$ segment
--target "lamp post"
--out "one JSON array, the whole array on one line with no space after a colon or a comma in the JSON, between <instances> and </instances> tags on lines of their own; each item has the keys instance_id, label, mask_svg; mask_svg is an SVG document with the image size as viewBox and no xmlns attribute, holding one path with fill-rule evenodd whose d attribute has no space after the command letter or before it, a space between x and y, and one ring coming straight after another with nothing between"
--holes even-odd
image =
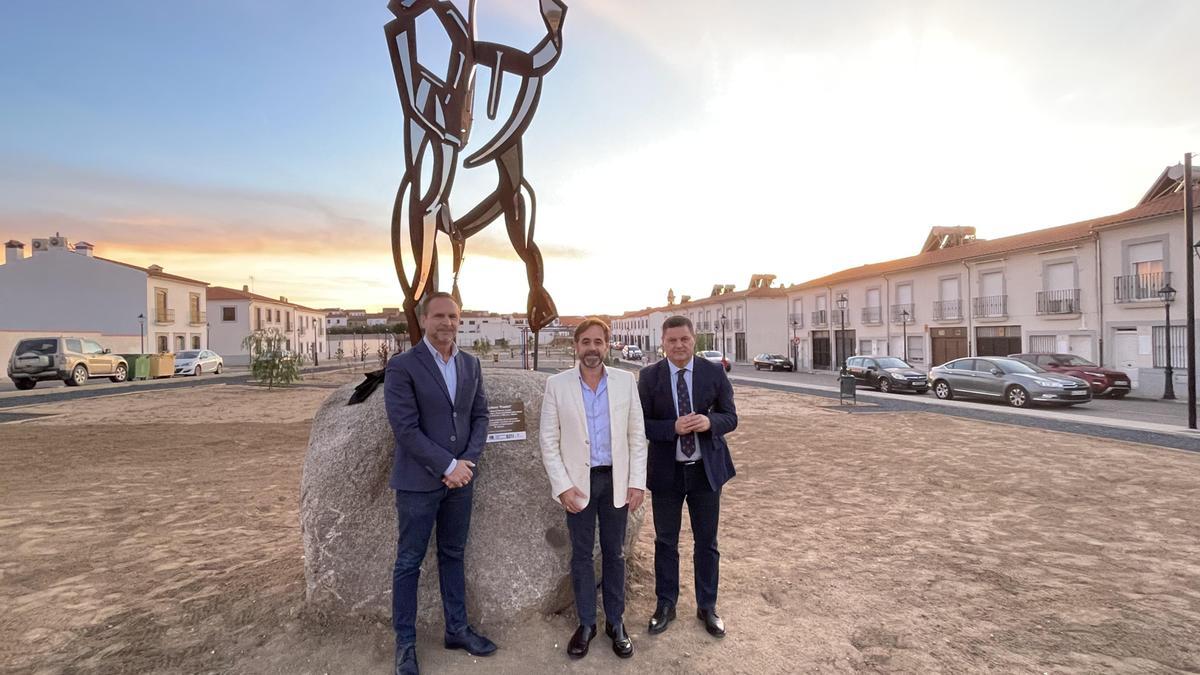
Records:
<instances>
[{"instance_id":1,"label":"lamp post","mask_svg":"<svg viewBox=\"0 0 1200 675\"><path fill-rule=\"evenodd\" d=\"M727 338L726 333L728 321L726 314L722 311L719 315L719 321L721 329L722 339L721 348L722 356L728 360L727 347Z\"/></svg>"},{"instance_id":2,"label":"lamp post","mask_svg":"<svg viewBox=\"0 0 1200 675\"><path fill-rule=\"evenodd\" d=\"M793 365L798 368L799 367L798 338L797 332L799 323L797 319L793 316L791 323L793 334L792 343L793 361Z\"/></svg>"},{"instance_id":3,"label":"lamp post","mask_svg":"<svg viewBox=\"0 0 1200 675\"><path fill-rule=\"evenodd\" d=\"M145 314L139 314L138 317L139 322L140 352L141 354L145 354L144 342L145 340L145 328L144 330Z\"/></svg>"},{"instance_id":4,"label":"lamp post","mask_svg":"<svg viewBox=\"0 0 1200 675\"><path fill-rule=\"evenodd\" d=\"M844 343L845 337L845 316L848 300L845 294L840 294L835 302L839 310L840 322L840 329L839 334L835 342L835 349L840 353L839 357L840 373L844 375L846 372L846 351Z\"/></svg>"},{"instance_id":5,"label":"lamp post","mask_svg":"<svg viewBox=\"0 0 1200 675\"><path fill-rule=\"evenodd\" d=\"M907 344L907 333L906 329L908 320L911 316L906 309L902 309L901 313L902 325L902 348L904 361L908 363Z\"/></svg>"},{"instance_id":6,"label":"lamp post","mask_svg":"<svg viewBox=\"0 0 1200 675\"><path fill-rule=\"evenodd\" d=\"M1165 329L1165 340L1164 344L1166 354L1164 391L1162 399L1167 400L1172 400L1176 398L1173 385L1173 378L1171 334L1170 305L1176 296L1176 290L1168 283L1157 292L1164 304L1166 324Z\"/></svg>"}]
</instances>

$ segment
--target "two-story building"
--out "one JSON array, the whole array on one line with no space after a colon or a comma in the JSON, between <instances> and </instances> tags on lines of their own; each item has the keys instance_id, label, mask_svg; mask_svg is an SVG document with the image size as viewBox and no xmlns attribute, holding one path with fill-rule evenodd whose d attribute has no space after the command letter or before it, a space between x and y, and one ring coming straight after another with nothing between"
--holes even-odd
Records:
<instances>
[{"instance_id":1,"label":"two-story building","mask_svg":"<svg viewBox=\"0 0 1200 675\"><path fill-rule=\"evenodd\" d=\"M208 348L205 311L208 283L164 272L161 266L142 267L96 256L94 246L86 242L70 243L66 237L57 235L30 241L31 255L25 255L26 244L15 240L6 242L4 264L0 266L0 353L6 359L21 338L43 336L76 336L92 339L117 353L166 352Z\"/></svg>"},{"instance_id":2,"label":"two-story building","mask_svg":"<svg viewBox=\"0 0 1200 675\"><path fill-rule=\"evenodd\" d=\"M330 358L326 337L327 320L323 311L292 303L285 297L275 299L253 293L246 285L239 290L214 285L208 291L208 313L210 317L210 348L221 354L227 365L249 365L251 352L243 345L244 340L255 331L274 329L283 334L286 349L303 355L310 361Z\"/></svg>"}]
</instances>

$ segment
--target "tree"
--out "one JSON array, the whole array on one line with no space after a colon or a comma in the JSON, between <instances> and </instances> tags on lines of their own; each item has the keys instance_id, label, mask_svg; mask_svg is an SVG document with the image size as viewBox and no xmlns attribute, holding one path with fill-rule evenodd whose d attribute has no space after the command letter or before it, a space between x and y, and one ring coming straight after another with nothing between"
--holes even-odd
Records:
<instances>
[{"instance_id":1,"label":"tree","mask_svg":"<svg viewBox=\"0 0 1200 675\"><path fill-rule=\"evenodd\" d=\"M491 350L491 343L485 338L477 338L473 344L473 350L480 356L486 356Z\"/></svg>"},{"instance_id":2,"label":"tree","mask_svg":"<svg viewBox=\"0 0 1200 675\"><path fill-rule=\"evenodd\" d=\"M377 354L381 368L386 368L390 354L389 343L381 341L377 350Z\"/></svg>"},{"instance_id":3,"label":"tree","mask_svg":"<svg viewBox=\"0 0 1200 675\"><path fill-rule=\"evenodd\" d=\"M267 384L270 390L276 385L288 385L303 378L300 371L305 359L302 354L292 354L285 348L286 336L276 328L256 330L243 340L242 346L250 352L252 374L256 381Z\"/></svg>"}]
</instances>

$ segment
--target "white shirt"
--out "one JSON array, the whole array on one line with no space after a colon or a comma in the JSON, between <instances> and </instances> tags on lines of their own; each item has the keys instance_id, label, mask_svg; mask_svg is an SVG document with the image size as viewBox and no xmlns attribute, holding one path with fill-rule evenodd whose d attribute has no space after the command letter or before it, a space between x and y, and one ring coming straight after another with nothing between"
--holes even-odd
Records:
<instances>
[{"instance_id":1,"label":"white shirt","mask_svg":"<svg viewBox=\"0 0 1200 675\"><path fill-rule=\"evenodd\" d=\"M456 399L457 379L457 371L456 358L459 351L456 343L452 343L452 350L450 358L444 362L441 354L425 335L422 340L430 351L447 387L452 404ZM447 476L454 471L457 465L457 459L452 458L451 462L442 475Z\"/></svg>"},{"instance_id":2,"label":"white shirt","mask_svg":"<svg viewBox=\"0 0 1200 675\"><path fill-rule=\"evenodd\" d=\"M684 368L680 368L668 359L668 364L670 375L670 388L677 415L679 410L679 404L677 386L678 377L677 373L683 371L689 398L689 407L695 413L693 389L694 356ZM682 453L681 443L677 438L676 451L676 461L683 462L689 462L701 459L700 441L698 433L693 433L695 440L695 453L689 458Z\"/></svg>"}]
</instances>

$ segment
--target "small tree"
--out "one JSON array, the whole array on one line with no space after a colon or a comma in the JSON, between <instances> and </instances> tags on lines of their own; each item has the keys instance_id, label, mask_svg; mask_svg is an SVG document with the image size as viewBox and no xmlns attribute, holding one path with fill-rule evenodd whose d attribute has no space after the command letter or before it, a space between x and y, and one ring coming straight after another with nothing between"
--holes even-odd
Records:
<instances>
[{"instance_id":1,"label":"small tree","mask_svg":"<svg viewBox=\"0 0 1200 675\"><path fill-rule=\"evenodd\" d=\"M377 354L381 368L386 368L390 354L390 349L387 342L380 342L377 350Z\"/></svg>"},{"instance_id":2,"label":"small tree","mask_svg":"<svg viewBox=\"0 0 1200 675\"><path fill-rule=\"evenodd\" d=\"M300 370L304 361L303 354L291 354L285 349L286 337L282 332L275 328L263 330L256 330L243 340L242 346L250 351L251 359L251 369L253 377L260 383L266 383L270 390L276 385L287 385L302 379Z\"/></svg>"},{"instance_id":3,"label":"small tree","mask_svg":"<svg viewBox=\"0 0 1200 675\"><path fill-rule=\"evenodd\" d=\"M491 350L491 343L485 338L477 338L473 344L473 350L480 356L486 356Z\"/></svg>"},{"instance_id":4,"label":"small tree","mask_svg":"<svg viewBox=\"0 0 1200 675\"><path fill-rule=\"evenodd\" d=\"M335 353L336 358L340 365L343 360L345 356L344 350L340 344Z\"/></svg>"}]
</instances>

